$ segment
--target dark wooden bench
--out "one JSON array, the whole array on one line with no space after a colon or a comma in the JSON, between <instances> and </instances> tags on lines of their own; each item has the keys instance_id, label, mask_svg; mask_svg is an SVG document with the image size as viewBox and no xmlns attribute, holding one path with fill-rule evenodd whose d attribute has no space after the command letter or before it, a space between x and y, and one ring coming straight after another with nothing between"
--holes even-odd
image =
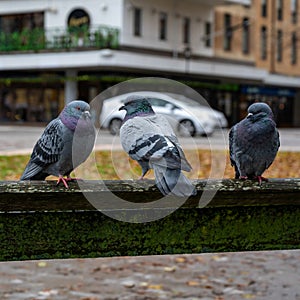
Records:
<instances>
[{"instance_id":1,"label":"dark wooden bench","mask_svg":"<svg viewBox=\"0 0 300 300\"><path fill-rule=\"evenodd\" d=\"M194 181L199 194L186 200L183 204L177 199L170 198L157 201L161 196L153 181L91 181L76 183L71 183L69 191L61 186L57 187L54 181L42 182L0 182L0 261L13 260L59 258L112 256L125 255L142 255L242 251L290 249L300 249L300 179L273 179L259 186L257 182L233 180ZM96 209L86 198L95 198L95 204L100 210ZM199 208L199 200L204 190L208 198L201 198ZM149 222L142 222L152 218L157 220Z\"/></svg>"}]
</instances>

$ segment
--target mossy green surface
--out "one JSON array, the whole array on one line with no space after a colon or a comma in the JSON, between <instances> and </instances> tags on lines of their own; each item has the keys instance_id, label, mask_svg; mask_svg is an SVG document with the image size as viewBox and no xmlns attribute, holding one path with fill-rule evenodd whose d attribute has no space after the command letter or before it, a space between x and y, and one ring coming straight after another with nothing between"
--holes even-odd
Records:
<instances>
[{"instance_id":1,"label":"mossy green surface","mask_svg":"<svg viewBox=\"0 0 300 300\"><path fill-rule=\"evenodd\" d=\"M300 208L296 206L269 206L257 207L206 208L202 209L194 208L179 209L172 214L157 221L146 223L126 223L112 219L97 211L73 212L17 213L0 213L0 237L1 243L0 260L14 260L60 258L113 256L126 255L141 255L214 252L295 249L300 249Z\"/></svg>"}]
</instances>

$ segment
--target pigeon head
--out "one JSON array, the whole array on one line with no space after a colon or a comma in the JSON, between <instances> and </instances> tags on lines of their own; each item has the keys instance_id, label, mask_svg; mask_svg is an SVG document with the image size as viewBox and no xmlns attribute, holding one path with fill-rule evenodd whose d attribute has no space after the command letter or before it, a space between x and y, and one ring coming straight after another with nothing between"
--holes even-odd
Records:
<instances>
[{"instance_id":1,"label":"pigeon head","mask_svg":"<svg viewBox=\"0 0 300 300\"><path fill-rule=\"evenodd\" d=\"M150 103L149 102L146 97L141 96L133 95L131 96L130 96L125 100L124 105L118 110L126 110L126 114L124 119L123 122L127 121L129 119L133 118L137 116L141 117L146 116L153 115L155 114Z\"/></svg>"},{"instance_id":2,"label":"pigeon head","mask_svg":"<svg viewBox=\"0 0 300 300\"><path fill-rule=\"evenodd\" d=\"M253 119L264 117L266 116L271 118L274 119L274 116L270 106L265 103L261 102L257 102L259 103L255 103L249 106L248 111L248 118L255 118Z\"/></svg>"},{"instance_id":3,"label":"pigeon head","mask_svg":"<svg viewBox=\"0 0 300 300\"><path fill-rule=\"evenodd\" d=\"M78 100L74 100L66 105L59 117L65 126L72 130L76 130L75 129L80 118L81 119L85 120L91 118L90 112L90 108L89 104L84 101Z\"/></svg>"}]
</instances>

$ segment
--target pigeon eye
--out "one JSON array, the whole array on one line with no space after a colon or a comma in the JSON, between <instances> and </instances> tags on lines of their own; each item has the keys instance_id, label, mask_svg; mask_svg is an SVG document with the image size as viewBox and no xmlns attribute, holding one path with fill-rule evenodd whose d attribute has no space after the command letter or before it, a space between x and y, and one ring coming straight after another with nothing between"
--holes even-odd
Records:
<instances>
[{"instance_id":1,"label":"pigeon eye","mask_svg":"<svg viewBox=\"0 0 300 300\"><path fill-rule=\"evenodd\" d=\"M76 107L76 108L79 112L81 110L80 107Z\"/></svg>"}]
</instances>

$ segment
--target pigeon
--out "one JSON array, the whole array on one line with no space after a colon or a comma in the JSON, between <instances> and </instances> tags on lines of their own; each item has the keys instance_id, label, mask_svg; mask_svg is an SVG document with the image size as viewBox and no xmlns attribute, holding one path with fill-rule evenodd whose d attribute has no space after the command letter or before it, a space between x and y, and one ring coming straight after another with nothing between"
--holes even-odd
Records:
<instances>
[{"instance_id":1,"label":"pigeon","mask_svg":"<svg viewBox=\"0 0 300 300\"><path fill-rule=\"evenodd\" d=\"M44 131L34 147L29 161L20 179L21 180L45 180L46 176L53 175L59 177L57 183L62 182L67 189L68 187L67 181L77 180L75 178L71 178L70 173L77 167L87 159L93 149L95 140L95 128L91 119L89 103L79 100L74 100L67 104L57 118L52 120L46 127Z\"/></svg>"},{"instance_id":2,"label":"pigeon","mask_svg":"<svg viewBox=\"0 0 300 300\"><path fill-rule=\"evenodd\" d=\"M174 133L172 128L166 119L161 115L155 114L148 100L144 96L131 95L125 100L124 105L118 110L125 110L126 114L122 123L120 130L120 137L122 146L132 159L137 161L142 169L142 175L139 179L143 179L149 169L154 169L155 180L157 187L164 196L171 195L181 197L196 195L196 189L190 181L182 172L182 170L189 172L192 168L186 158L177 138Z\"/></svg>"},{"instance_id":3,"label":"pigeon","mask_svg":"<svg viewBox=\"0 0 300 300\"><path fill-rule=\"evenodd\" d=\"M229 133L229 145L231 165L235 168L235 178L244 180L249 179L257 179L260 185L263 181L267 181L267 178L262 177L263 173L273 162L280 146L279 135L271 108L265 103L260 102L249 105L247 117L232 127Z\"/></svg>"}]
</instances>

